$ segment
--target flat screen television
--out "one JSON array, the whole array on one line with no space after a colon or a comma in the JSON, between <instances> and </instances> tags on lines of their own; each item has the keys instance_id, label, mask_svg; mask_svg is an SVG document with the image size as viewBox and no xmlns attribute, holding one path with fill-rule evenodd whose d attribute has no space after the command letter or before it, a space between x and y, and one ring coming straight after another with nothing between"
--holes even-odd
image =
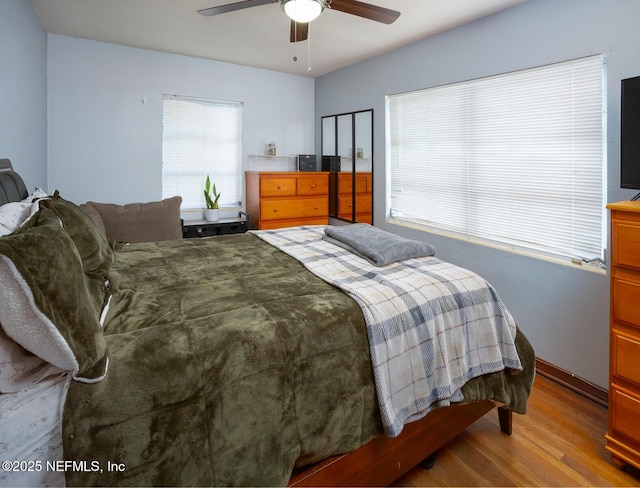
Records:
<instances>
[{"instance_id":1,"label":"flat screen television","mask_svg":"<svg viewBox=\"0 0 640 488\"><path fill-rule=\"evenodd\" d=\"M620 138L621 150L620 160L621 164L621 188L640 190L640 76L631 78L623 79L621 83L621 134ZM640 197L639 193L634 199Z\"/></svg>"}]
</instances>

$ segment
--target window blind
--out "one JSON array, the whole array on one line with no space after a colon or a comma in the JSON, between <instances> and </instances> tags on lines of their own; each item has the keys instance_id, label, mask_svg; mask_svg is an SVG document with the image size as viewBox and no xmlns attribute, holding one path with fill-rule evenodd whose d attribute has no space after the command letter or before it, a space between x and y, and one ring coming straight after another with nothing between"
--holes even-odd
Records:
<instances>
[{"instance_id":1,"label":"window blind","mask_svg":"<svg viewBox=\"0 0 640 488\"><path fill-rule=\"evenodd\" d=\"M605 56L599 55L567 62L386 97L386 146L390 194L389 213L392 220L409 222L470 237L488 240L544 254L569 258L602 259L604 250L605 126Z\"/></svg>"},{"instance_id":2,"label":"window blind","mask_svg":"<svg viewBox=\"0 0 640 488\"><path fill-rule=\"evenodd\" d=\"M242 103L165 95L163 101L162 181L163 187L163 198L179 195L183 198L182 209L201 209L205 207L203 192L206 178L208 174L221 196L220 205L240 204L242 197Z\"/></svg>"}]
</instances>

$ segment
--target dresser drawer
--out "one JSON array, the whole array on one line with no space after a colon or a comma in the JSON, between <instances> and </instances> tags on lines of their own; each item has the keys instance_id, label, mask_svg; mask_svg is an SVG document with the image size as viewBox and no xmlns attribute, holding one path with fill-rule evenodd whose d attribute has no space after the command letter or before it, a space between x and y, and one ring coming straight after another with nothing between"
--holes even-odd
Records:
<instances>
[{"instance_id":1,"label":"dresser drawer","mask_svg":"<svg viewBox=\"0 0 640 488\"><path fill-rule=\"evenodd\" d=\"M345 172L343 173L339 173L338 177L339 179L339 194L351 194L353 186L353 176L351 172ZM369 189L368 180L369 179L367 174L356 174L356 193L366 193L371 190Z\"/></svg>"},{"instance_id":2,"label":"dresser drawer","mask_svg":"<svg viewBox=\"0 0 640 488\"><path fill-rule=\"evenodd\" d=\"M356 195L356 213L372 213L372 200L371 195ZM347 214L351 215L352 209L352 195L346 196L339 196L338 201L338 213L343 215Z\"/></svg>"},{"instance_id":3,"label":"dresser drawer","mask_svg":"<svg viewBox=\"0 0 640 488\"><path fill-rule=\"evenodd\" d=\"M613 255L614 265L618 265L631 268L640 269L640 223L629 221L615 220L613 226L613 232L616 237L614 242Z\"/></svg>"},{"instance_id":4,"label":"dresser drawer","mask_svg":"<svg viewBox=\"0 0 640 488\"><path fill-rule=\"evenodd\" d=\"M356 210L358 214L363 213L372 213L372 199L371 195L356 195Z\"/></svg>"},{"instance_id":5,"label":"dresser drawer","mask_svg":"<svg viewBox=\"0 0 640 488\"><path fill-rule=\"evenodd\" d=\"M296 196L296 180L295 176L287 177L262 177L260 180L260 197Z\"/></svg>"},{"instance_id":6,"label":"dresser drawer","mask_svg":"<svg viewBox=\"0 0 640 488\"><path fill-rule=\"evenodd\" d=\"M297 195L328 195L329 191L329 183L328 176L299 176L297 179Z\"/></svg>"},{"instance_id":7,"label":"dresser drawer","mask_svg":"<svg viewBox=\"0 0 640 488\"><path fill-rule=\"evenodd\" d=\"M329 172L253 171L246 171L246 207L249 218L249 229L271 229L301 225L327 225L329 220Z\"/></svg>"},{"instance_id":8,"label":"dresser drawer","mask_svg":"<svg viewBox=\"0 0 640 488\"><path fill-rule=\"evenodd\" d=\"M612 361L613 372L615 376L628 380L640 385L640 339L635 339L624 335L614 334L613 338L614 342L614 353Z\"/></svg>"},{"instance_id":9,"label":"dresser drawer","mask_svg":"<svg viewBox=\"0 0 640 488\"><path fill-rule=\"evenodd\" d=\"M633 393L619 389L616 385L611 385L610 397L610 401L616 413L612 426L614 431L621 433L631 438L635 441L640 442L640 423L638 420L638 413L640 410L640 398Z\"/></svg>"},{"instance_id":10,"label":"dresser drawer","mask_svg":"<svg viewBox=\"0 0 640 488\"><path fill-rule=\"evenodd\" d=\"M308 225L306 226L315 225L328 225L329 221L327 216L323 216L319 217L313 217L289 219L273 220L266 220L262 221L261 228L263 230L271 230L289 227Z\"/></svg>"},{"instance_id":11,"label":"dresser drawer","mask_svg":"<svg viewBox=\"0 0 640 488\"><path fill-rule=\"evenodd\" d=\"M328 197L296 199L272 199L260 201L260 219L265 220L286 219L308 217L320 217L328 215Z\"/></svg>"},{"instance_id":12,"label":"dresser drawer","mask_svg":"<svg viewBox=\"0 0 640 488\"><path fill-rule=\"evenodd\" d=\"M613 287L613 316L615 321L623 322L640 327L640 283L630 280L622 279L614 276L612 285Z\"/></svg>"},{"instance_id":13,"label":"dresser drawer","mask_svg":"<svg viewBox=\"0 0 640 488\"><path fill-rule=\"evenodd\" d=\"M370 173L366 175L366 190L368 193L372 193L373 191L373 183L372 174Z\"/></svg>"}]
</instances>

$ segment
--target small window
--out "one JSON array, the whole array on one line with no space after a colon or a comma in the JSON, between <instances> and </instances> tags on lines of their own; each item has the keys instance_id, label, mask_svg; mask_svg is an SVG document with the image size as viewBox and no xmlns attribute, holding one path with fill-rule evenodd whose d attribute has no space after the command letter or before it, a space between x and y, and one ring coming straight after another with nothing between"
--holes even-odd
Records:
<instances>
[{"instance_id":1,"label":"small window","mask_svg":"<svg viewBox=\"0 0 640 488\"><path fill-rule=\"evenodd\" d=\"M165 95L163 102L163 138L162 153L163 161L162 170L163 198L179 195L183 197L182 210L203 209L205 205L203 191L206 178L208 174L221 196L220 205L241 205L242 195L242 103Z\"/></svg>"},{"instance_id":2,"label":"small window","mask_svg":"<svg viewBox=\"0 0 640 488\"><path fill-rule=\"evenodd\" d=\"M606 149L605 56L599 55L573 61L391 96L386 99L386 147L389 183L388 212L390 221L415 224L429 230L442 231L463 237L489 241L507 246L562 258L603 259L605 228L604 198Z\"/></svg>"}]
</instances>

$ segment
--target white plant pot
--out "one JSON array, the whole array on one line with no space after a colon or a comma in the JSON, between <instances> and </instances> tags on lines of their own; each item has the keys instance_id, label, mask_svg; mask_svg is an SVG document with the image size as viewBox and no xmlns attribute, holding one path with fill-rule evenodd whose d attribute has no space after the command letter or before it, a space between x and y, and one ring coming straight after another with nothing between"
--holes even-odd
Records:
<instances>
[{"instance_id":1,"label":"white plant pot","mask_svg":"<svg viewBox=\"0 0 640 488\"><path fill-rule=\"evenodd\" d=\"M219 220L219 209L205 209L205 218L207 221L214 222Z\"/></svg>"}]
</instances>

